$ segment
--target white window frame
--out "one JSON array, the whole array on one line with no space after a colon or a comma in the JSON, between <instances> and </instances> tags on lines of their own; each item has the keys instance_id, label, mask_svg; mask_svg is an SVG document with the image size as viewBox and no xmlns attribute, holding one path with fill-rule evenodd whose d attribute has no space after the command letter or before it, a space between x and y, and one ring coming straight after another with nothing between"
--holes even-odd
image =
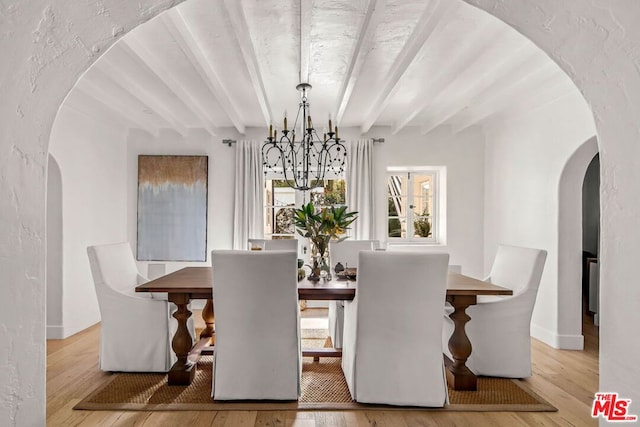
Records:
<instances>
[{"instance_id":1,"label":"white window frame","mask_svg":"<svg viewBox=\"0 0 640 427\"><path fill-rule=\"evenodd\" d=\"M264 204L263 209L265 217L264 220L266 223L266 213L267 209L272 209L274 216L277 208L287 208L287 206L277 206L273 204L271 200L264 200ZM281 237L285 238L290 237L297 238L295 230L293 234L276 233L274 229L272 234L264 233L264 238L268 238ZM294 208L299 207L301 203L300 201L301 199L300 192L293 189L294 193L294 205L288 208ZM265 185L265 189L263 191L266 189L266 185L268 180L278 180L282 178L274 173L272 177L267 175L264 181ZM275 217L273 218L275 222Z\"/></svg>"},{"instance_id":2,"label":"white window frame","mask_svg":"<svg viewBox=\"0 0 640 427\"><path fill-rule=\"evenodd\" d=\"M310 199L310 193L314 190L312 189L307 191L295 190L295 200L293 208L298 208L304 204L309 203ZM307 239L305 239L296 232L293 234L264 234L264 238L273 238L273 236L289 237L289 236L299 240L299 245L304 253L308 244ZM283 180L284 178L281 173L268 171L264 179L266 189L266 180ZM335 180L340 179L345 180L345 192L349 190L346 187L346 175L327 174L325 179L330 180ZM276 206L272 206L271 201L264 200L263 210L266 215L266 210L270 208L276 208ZM266 221L266 216L264 220Z\"/></svg>"},{"instance_id":3,"label":"white window frame","mask_svg":"<svg viewBox=\"0 0 640 427\"><path fill-rule=\"evenodd\" d=\"M446 245L446 166L405 166L403 167L388 167L385 182L385 201L389 196L388 184L390 176L407 175L406 204L404 208L406 215L406 237L389 237L388 233L389 221L389 214L385 204L385 231L388 245ZM432 225L430 237L415 237L413 232L414 222L414 211L411 207L414 203L414 198L412 180L414 175L431 175L433 184L432 195Z\"/></svg>"}]
</instances>

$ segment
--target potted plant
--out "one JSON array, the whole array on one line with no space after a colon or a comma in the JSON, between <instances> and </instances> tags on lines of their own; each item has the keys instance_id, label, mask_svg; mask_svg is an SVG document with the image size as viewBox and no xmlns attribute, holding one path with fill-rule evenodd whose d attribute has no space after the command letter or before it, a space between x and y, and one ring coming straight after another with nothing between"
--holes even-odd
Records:
<instances>
[{"instance_id":1,"label":"potted plant","mask_svg":"<svg viewBox=\"0 0 640 427\"><path fill-rule=\"evenodd\" d=\"M414 230L416 235L422 237L430 237L432 233L431 232L431 223L429 218L430 214L425 209L420 217L416 211L416 216L418 216L418 219L414 220Z\"/></svg>"},{"instance_id":2,"label":"potted plant","mask_svg":"<svg viewBox=\"0 0 640 427\"><path fill-rule=\"evenodd\" d=\"M320 271L325 270L330 276L330 268L328 260L328 246L331 241L338 242L347 238L344 234L350 224L354 222L357 218L357 212L348 212L346 206L341 206L337 207L333 206L324 208L318 211L312 203L308 203L300 208L295 210L294 220L297 230L300 235L309 239L311 243L311 254L312 258L311 273L308 279L317 280L320 276Z\"/></svg>"}]
</instances>

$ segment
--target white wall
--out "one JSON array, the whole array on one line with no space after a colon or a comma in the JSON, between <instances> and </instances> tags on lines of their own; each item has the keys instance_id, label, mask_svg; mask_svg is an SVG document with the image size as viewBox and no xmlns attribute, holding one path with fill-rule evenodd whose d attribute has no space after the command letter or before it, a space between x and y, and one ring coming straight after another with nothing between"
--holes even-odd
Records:
<instances>
[{"instance_id":1,"label":"white wall","mask_svg":"<svg viewBox=\"0 0 640 427\"><path fill-rule=\"evenodd\" d=\"M460 133L452 133L449 127L443 126L435 129L427 135L422 135L417 128L406 128L397 134L392 136L388 128L374 128L368 133L372 136L385 138L385 142L376 144L374 153L375 157L377 221L377 238L383 241L387 239L387 167L392 166L446 166L446 245L412 246L395 246L394 250L444 251L450 253L450 264L461 265L463 274L479 277L483 274L484 194L484 152L485 142L483 132L478 128L470 128Z\"/></svg>"},{"instance_id":2,"label":"white wall","mask_svg":"<svg viewBox=\"0 0 640 427\"><path fill-rule=\"evenodd\" d=\"M553 346L569 348L580 347L582 342L580 326L569 333L559 334L558 310L559 286L558 251L559 197L560 179L566 163L576 149L595 133L592 118L584 100L578 96L569 96L525 116L496 119L486 130L485 199L485 220L484 259L485 272L489 270L499 244L507 244L545 249L548 253L532 320L532 335ZM582 239L579 226L573 233L577 239ZM577 223L581 223L581 217L578 213L573 220ZM580 257L581 246L576 248L576 257ZM579 293L574 303L579 304Z\"/></svg>"},{"instance_id":3,"label":"white wall","mask_svg":"<svg viewBox=\"0 0 640 427\"><path fill-rule=\"evenodd\" d=\"M388 128L373 128L368 134L377 137L384 137L387 142L375 145L378 213L377 231L381 240L385 240L386 200L386 166L447 166L448 210L448 242L446 246L433 246L421 249L451 251L451 264L462 264L464 273L478 275L482 273L483 176L484 138L479 130L473 128L459 134L452 134L448 128L439 128L427 135L422 135L415 129L406 129L396 135L391 135ZM213 136L201 130L192 130L184 137L168 129L155 136L141 130L131 129L127 139L127 199L128 203L127 218L128 238L135 249L137 214L137 156L141 154L209 155L209 165L208 254L212 249L231 248L233 239L233 210L234 194L235 146L230 147L221 143L222 139L251 139L261 141L265 138L265 129L252 128L242 137L229 128L224 134ZM344 128L340 134L346 140L360 138L358 129ZM201 263L166 262L166 271L170 272L187 265L197 265ZM141 272L147 271L146 262L138 262Z\"/></svg>"},{"instance_id":4,"label":"white wall","mask_svg":"<svg viewBox=\"0 0 640 427\"><path fill-rule=\"evenodd\" d=\"M57 161L61 172L62 190L63 269L62 310L62 328L56 328L59 338L67 337L99 321L100 317L86 250L89 245L126 241L126 170L124 160L126 153L125 129L94 120L71 109L62 107L52 130L50 151Z\"/></svg>"},{"instance_id":5,"label":"white wall","mask_svg":"<svg viewBox=\"0 0 640 427\"><path fill-rule=\"evenodd\" d=\"M62 179L60 169L53 156L49 155L48 159L47 182L47 270L46 274L47 292L46 320L47 328L47 339L58 339L64 337L63 312L63 223L62 200Z\"/></svg>"},{"instance_id":6,"label":"white wall","mask_svg":"<svg viewBox=\"0 0 640 427\"><path fill-rule=\"evenodd\" d=\"M209 162L208 170L207 261L190 263L180 262L164 262L167 273L189 265L210 265L210 253L212 249L231 249L233 236L233 211L235 146L229 147L221 143L222 136L213 137L204 130L192 129L184 137L169 129L163 130L156 137L142 130L130 129L127 139L126 163L127 173L126 191L127 195L127 234L135 253L137 226L137 167L138 155L207 155ZM139 270L146 274L148 264L156 264L160 262L138 262Z\"/></svg>"}]
</instances>

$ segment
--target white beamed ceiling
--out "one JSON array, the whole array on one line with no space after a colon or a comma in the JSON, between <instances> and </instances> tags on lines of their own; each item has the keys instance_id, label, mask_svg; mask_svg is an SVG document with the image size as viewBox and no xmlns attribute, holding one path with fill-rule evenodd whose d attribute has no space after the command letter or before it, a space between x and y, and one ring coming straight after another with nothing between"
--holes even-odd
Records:
<instances>
[{"instance_id":1,"label":"white beamed ceiling","mask_svg":"<svg viewBox=\"0 0 640 427\"><path fill-rule=\"evenodd\" d=\"M443 124L459 130L502 115L532 110L568 95L579 95L568 77L543 52L513 29L491 16L459 0L188 0L125 35L85 73L67 99L65 106L102 119L155 133L162 128L170 128L183 135L191 128L205 128L213 135L230 126L243 135L248 127L266 127L271 122L279 128L285 110L292 125L300 98L295 86L301 81L308 81L313 87L309 95L314 123L319 130L325 127L329 112L340 127L357 127L365 134L372 126L390 126L395 133L407 126L419 126L424 134Z\"/></svg>"}]
</instances>

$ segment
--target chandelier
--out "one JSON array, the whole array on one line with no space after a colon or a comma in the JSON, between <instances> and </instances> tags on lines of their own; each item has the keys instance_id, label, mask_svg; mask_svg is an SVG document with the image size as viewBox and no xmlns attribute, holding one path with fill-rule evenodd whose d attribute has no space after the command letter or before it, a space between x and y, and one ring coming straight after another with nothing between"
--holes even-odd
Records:
<instances>
[{"instance_id":1,"label":"chandelier","mask_svg":"<svg viewBox=\"0 0 640 427\"><path fill-rule=\"evenodd\" d=\"M343 143L339 138L337 125L334 129L330 117L328 123L328 132L323 133L323 138L319 139L310 114L310 105L307 99L307 92L311 89L311 85L307 83L300 83L295 88L301 92L301 100L296 118L292 129L288 129L286 112L283 121L282 135L278 140L277 131L273 129L273 125L269 125L269 135L262 147L262 160L265 175L270 172L282 176L287 185L292 188L305 191L323 185L323 181L327 175L331 176L340 175L344 172L344 167L346 159L346 149ZM295 133L298 128L300 133Z\"/></svg>"}]
</instances>

